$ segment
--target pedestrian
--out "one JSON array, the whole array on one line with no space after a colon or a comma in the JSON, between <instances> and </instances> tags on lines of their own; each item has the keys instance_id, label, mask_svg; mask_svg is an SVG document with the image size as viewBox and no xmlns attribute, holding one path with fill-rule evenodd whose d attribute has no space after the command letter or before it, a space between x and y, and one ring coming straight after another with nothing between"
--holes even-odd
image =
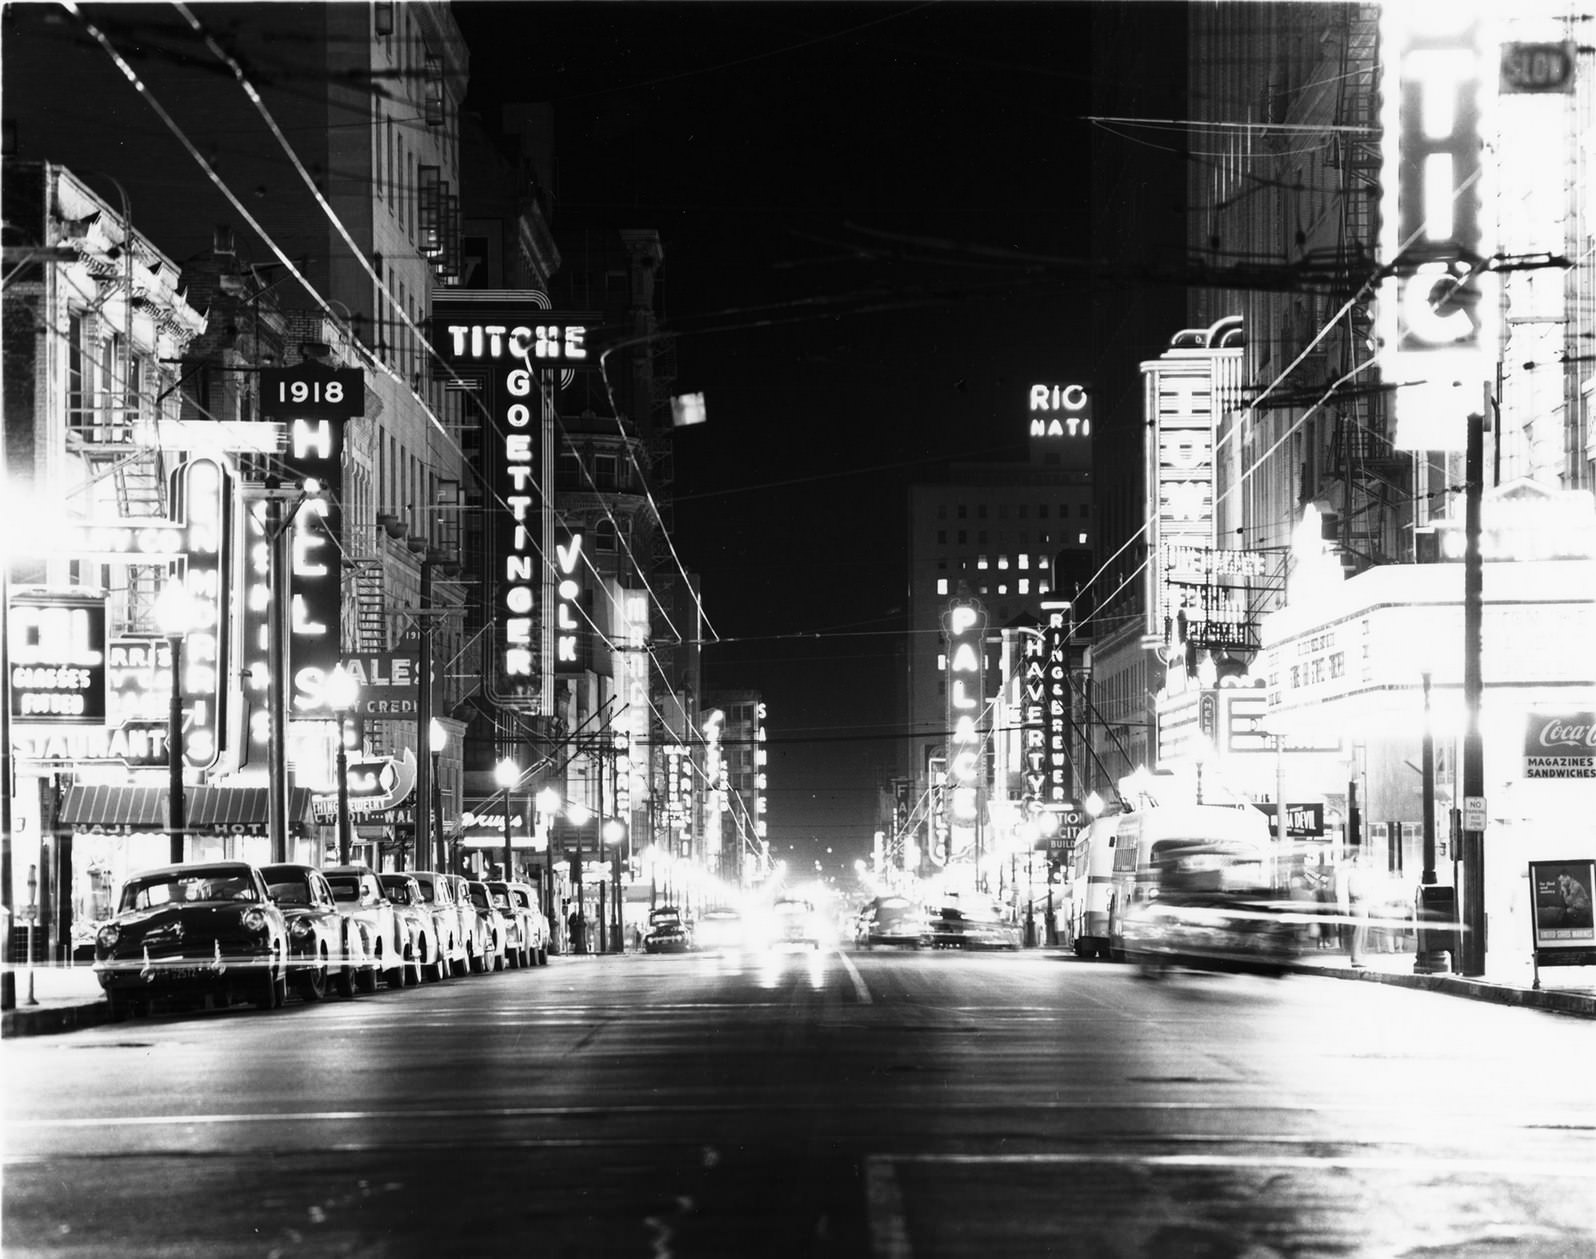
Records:
<instances>
[{"instance_id":1,"label":"pedestrian","mask_svg":"<svg viewBox=\"0 0 1596 1259\"><path fill-rule=\"evenodd\" d=\"M1353 921L1351 936L1350 958L1352 968L1362 970L1365 966L1365 955L1367 951L1369 926L1370 877L1361 854L1354 856L1347 882L1349 913Z\"/></svg>"}]
</instances>

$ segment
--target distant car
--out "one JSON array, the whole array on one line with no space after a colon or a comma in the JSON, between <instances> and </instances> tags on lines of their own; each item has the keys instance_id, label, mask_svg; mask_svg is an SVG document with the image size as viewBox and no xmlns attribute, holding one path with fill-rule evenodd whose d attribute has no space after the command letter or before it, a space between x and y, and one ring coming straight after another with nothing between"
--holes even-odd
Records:
<instances>
[{"instance_id":1,"label":"distant car","mask_svg":"<svg viewBox=\"0 0 1596 1259\"><path fill-rule=\"evenodd\" d=\"M483 971L499 971L510 965L510 922L500 910L492 893L483 880L467 880L466 885L467 899L474 908L482 928L484 944L480 956Z\"/></svg>"},{"instance_id":2,"label":"distant car","mask_svg":"<svg viewBox=\"0 0 1596 1259\"><path fill-rule=\"evenodd\" d=\"M644 951L651 954L688 952L692 945L692 937L679 909L673 906L662 906L651 911L649 917L649 929L644 938Z\"/></svg>"},{"instance_id":3,"label":"distant car","mask_svg":"<svg viewBox=\"0 0 1596 1259\"><path fill-rule=\"evenodd\" d=\"M513 900L528 911L532 928L533 960L536 965L547 966L552 934L550 921L539 905L539 895L537 889L528 884L512 881L509 886Z\"/></svg>"},{"instance_id":4,"label":"distant car","mask_svg":"<svg viewBox=\"0 0 1596 1259\"><path fill-rule=\"evenodd\" d=\"M329 987L345 998L356 995L355 973L358 954L348 944L352 927L338 909L332 891L320 869L310 865L283 863L260 867L272 900L282 912L287 924L290 955L290 983L307 1003L323 999Z\"/></svg>"},{"instance_id":5,"label":"distant car","mask_svg":"<svg viewBox=\"0 0 1596 1259\"><path fill-rule=\"evenodd\" d=\"M693 934L695 948L704 951L736 951L742 949L748 941L742 915L735 910L727 908L705 910L699 917L695 925Z\"/></svg>"},{"instance_id":6,"label":"distant car","mask_svg":"<svg viewBox=\"0 0 1596 1259\"><path fill-rule=\"evenodd\" d=\"M467 970L471 973L483 973L491 969L493 947L490 924L478 910L469 893L469 880L462 875L451 874L442 876L450 885L465 937L467 956Z\"/></svg>"},{"instance_id":7,"label":"distant car","mask_svg":"<svg viewBox=\"0 0 1596 1259\"><path fill-rule=\"evenodd\" d=\"M364 864L327 867L323 871L332 890L339 910L357 929L364 954L357 978L364 992L376 991L379 976L385 979L389 987L398 988L404 986L406 965L406 940L404 928L382 888L376 872Z\"/></svg>"},{"instance_id":8,"label":"distant car","mask_svg":"<svg viewBox=\"0 0 1596 1259\"><path fill-rule=\"evenodd\" d=\"M872 899L860 914L858 937L859 943L868 949L879 945L919 947L929 941L926 915L922 906L904 896L883 896Z\"/></svg>"},{"instance_id":9,"label":"distant car","mask_svg":"<svg viewBox=\"0 0 1596 1259\"><path fill-rule=\"evenodd\" d=\"M413 874L426 905L432 914L443 964L451 975L461 976L469 972L471 955L468 942L475 938L477 931L475 911L468 905L462 906L456 902L452 876L442 873L418 871Z\"/></svg>"},{"instance_id":10,"label":"distant car","mask_svg":"<svg viewBox=\"0 0 1596 1259\"><path fill-rule=\"evenodd\" d=\"M422 979L437 981L445 977L446 965L442 958L433 914L413 873L407 872L383 872L378 880L406 931L406 964L409 976L419 983Z\"/></svg>"},{"instance_id":11,"label":"distant car","mask_svg":"<svg viewBox=\"0 0 1596 1259\"><path fill-rule=\"evenodd\" d=\"M772 941L777 946L792 946L819 949L823 933L816 908L808 900L788 897L776 900L771 910L774 927Z\"/></svg>"},{"instance_id":12,"label":"distant car","mask_svg":"<svg viewBox=\"0 0 1596 1259\"><path fill-rule=\"evenodd\" d=\"M242 999L268 1011L286 1002L290 961L287 921L272 900L259 869L241 861L169 865L134 874L122 887L116 914L98 929L93 967L114 1019L149 1010L155 1000L213 998L229 1003Z\"/></svg>"}]
</instances>

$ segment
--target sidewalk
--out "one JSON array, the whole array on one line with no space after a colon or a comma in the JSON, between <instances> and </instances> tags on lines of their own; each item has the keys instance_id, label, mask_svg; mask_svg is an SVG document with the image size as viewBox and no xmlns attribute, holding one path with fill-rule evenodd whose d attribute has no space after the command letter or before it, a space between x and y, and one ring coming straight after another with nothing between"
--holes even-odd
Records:
<instances>
[{"instance_id":1,"label":"sidewalk","mask_svg":"<svg viewBox=\"0 0 1596 1259\"><path fill-rule=\"evenodd\" d=\"M1294 968L1299 973L1386 984L1596 1019L1596 972L1589 968L1542 968L1540 989L1534 989L1530 964L1493 963L1484 977L1468 978L1452 974L1414 975L1412 952L1369 952L1363 970L1354 970L1344 950L1306 951ZM51 1034L109 1022L109 1009L90 966L16 966L16 1008L0 1013L0 1037Z\"/></svg>"}]
</instances>

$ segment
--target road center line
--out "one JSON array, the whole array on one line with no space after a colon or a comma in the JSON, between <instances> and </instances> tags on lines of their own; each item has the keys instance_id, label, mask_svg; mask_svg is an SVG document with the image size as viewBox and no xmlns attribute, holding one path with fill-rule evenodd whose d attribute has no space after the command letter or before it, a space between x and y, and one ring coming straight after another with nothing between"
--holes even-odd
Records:
<instances>
[{"instance_id":1,"label":"road center line","mask_svg":"<svg viewBox=\"0 0 1596 1259\"><path fill-rule=\"evenodd\" d=\"M872 999L868 989L858 969L844 951L838 949L836 954L842 962L851 979L859 1004L871 1004Z\"/></svg>"}]
</instances>

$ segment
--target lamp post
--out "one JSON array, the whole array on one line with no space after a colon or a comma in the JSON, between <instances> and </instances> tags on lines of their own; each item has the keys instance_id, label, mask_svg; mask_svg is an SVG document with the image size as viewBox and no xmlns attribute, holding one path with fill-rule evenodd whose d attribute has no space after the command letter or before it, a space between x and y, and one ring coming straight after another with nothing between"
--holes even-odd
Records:
<instances>
[{"instance_id":1,"label":"lamp post","mask_svg":"<svg viewBox=\"0 0 1596 1259\"><path fill-rule=\"evenodd\" d=\"M552 933L555 923L554 905L553 832L550 822L561 806L561 796L554 788L546 786L537 793L535 801L537 813L542 821L546 844L543 877L540 878L540 893L544 902L543 908L550 921Z\"/></svg>"},{"instance_id":2,"label":"lamp post","mask_svg":"<svg viewBox=\"0 0 1596 1259\"><path fill-rule=\"evenodd\" d=\"M504 820L504 829L503 878L508 881L513 878L513 853L511 811L511 790L519 780L521 772L516 762L512 758L504 757L495 766L495 780L503 792Z\"/></svg>"},{"instance_id":3,"label":"lamp post","mask_svg":"<svg viewBox=\"0 0 1596 1259\"><path fill-rule=\"evenodd\" d=\"M358 695L358 683L340 662L328 676L325 687L325 696L329 705L337 715L337 735L335 753L335 770L337 790L337 827L339 863L344 866L349 863L352 844L352 829L348 791L348 768L346 726L347 717L353 711Z\"/></svg>"},{"instance_id":4,"label":"lamp post","mask_svg":"<svg viewBox=\"0 0 1596 1259\"><path fill-rule=\"evenodd\" d=\"M625 823L613 818L604 823L603 836L611 851L612 887L611 891L612 911L612 936L609 951L619 953L624 953L623 920L621 902L620 854L622 843L626 840L627 830Z\"/></svg>"},{"instance_id":5,"label":"lamp post","mask_svg":"<svg viewBox=\"0 0 1596 1259\"><path fill-rule=\"evenodd\" d=\"M168 826L169 834L169 858L172 864L182 863L185 856L184 734L183 729L182 650L184 639L192 624L193 614L192 601L180 577L171 577L155 603L156 622L169 643L171 680L167 738L167 753L169 768Z\"/></svg>"},{"instance_id":6,"label":"lamp post","mask_svg":"<svg viewBox=\"0 0 1596 1259\"><path fill-rule=\"evenodd\" d=\"M431 776L430 782L431 842L434 853L433 869L441 873L447 870L442 817L442 798L439 771L440 756L447 744L448 732L436 718L431 718L428 728ZM418 843L418 852L425 849L428 845Z\"/></svg>"},{"instance_id":7,"label":"lamp post","mask_svg":"<svg viewBox=\"0 0 1596 1259\"><path fill-rule=\"evenodd\" d=\"M586 923L582 881L582 828L592 816L591 810L581 802L573 801L567 806L566 814L574 829L575 848L571 861L572 896L575 901L578 927L572 941L573 952L586 952Z\"/></svg>"}]
</instances>

